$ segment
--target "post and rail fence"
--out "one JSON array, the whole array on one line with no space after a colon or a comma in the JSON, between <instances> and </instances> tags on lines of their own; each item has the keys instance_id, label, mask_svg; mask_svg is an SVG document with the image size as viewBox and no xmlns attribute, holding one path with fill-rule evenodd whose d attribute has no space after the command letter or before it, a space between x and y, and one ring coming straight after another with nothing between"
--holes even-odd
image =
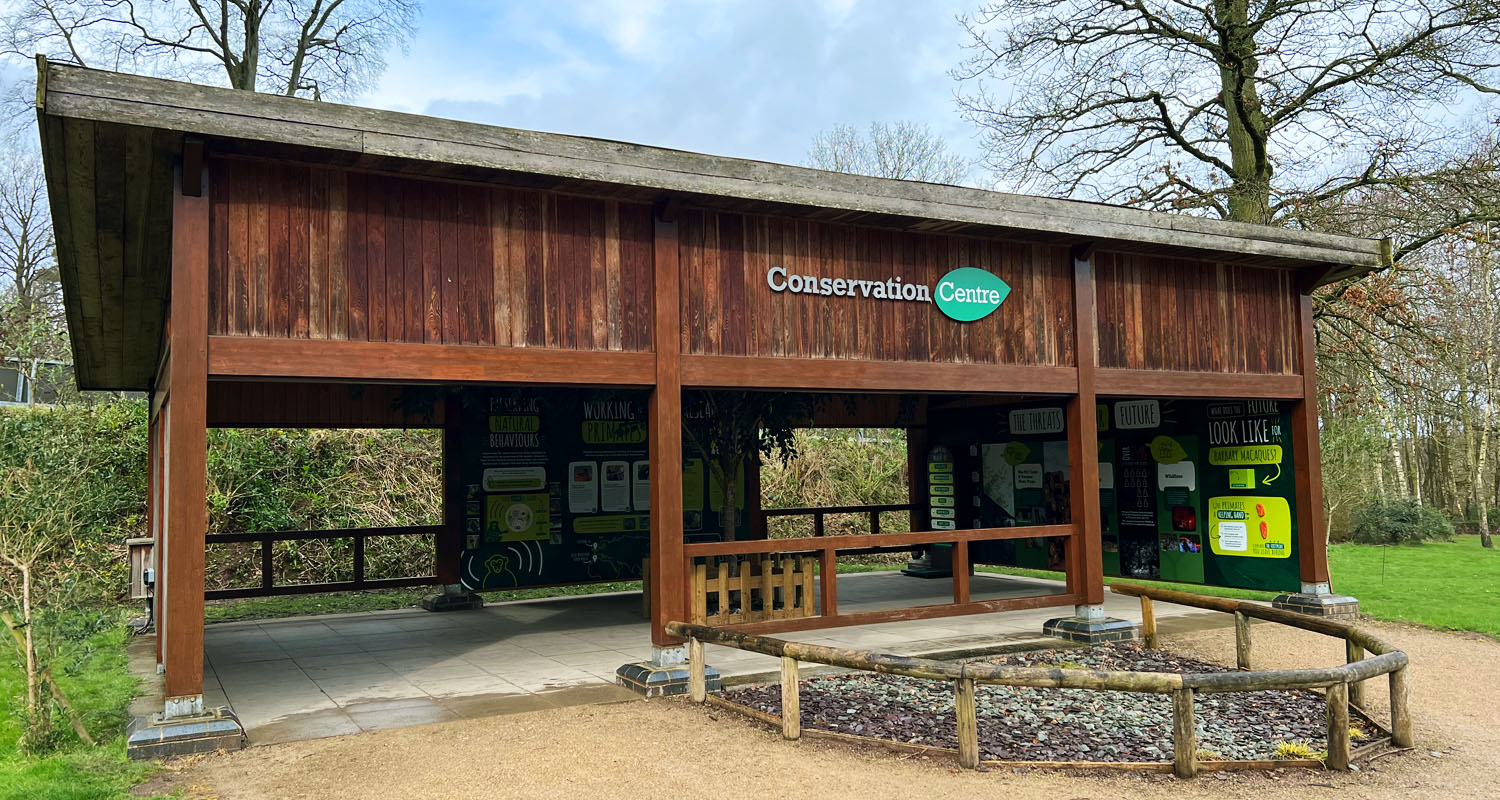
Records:
<instances>
[{"instance_id":1,"label":"post and rail fence","mask_svg":"<svg viewBox=\"0 0 1500 800\"><path fill-rule=\"evenodd\" d=\"M666 626L670 634L688 639L690 700L707 702L705 644L713 644L781 658L782 715L776 717L751 710L752 716L779 724L785 739L801 738L798 664L803 662L953 683L958 737L957 759L964 768L977 768L981 762L977 724L976 685L985 684L1023 687L1138 692L1172 696L1173 771L1179 777L1191 777L1200 770L1193 705L1197 695L1206 693L1325 689L1328 748L1325 766L1346 771L1352 762L1348 712L1351 696L1362 697L1362 682L1387 674L1390 688L1390 742L1397 747L1413 746L1407 655L1363 628L1347 622L1311 617L1239 600L1207 597L1146 586L1116 583L1112 591L1141 598L1148 647L1156 645L1153 600L1235 614L1238 671L1203 673L1109 671L951 662L792 642L732 629L673 621ZM1258 671L1250 670L1249 618L1273 622L1345 640L1348 663L1337 667ZM747 710L719 699L737 710Z\"/></svg>"},{"instance_id":2,"label":"post and rail fence","mask_svg":"<svg viewBox=\"0 0 1500 800\"><path fill-rule=\"evenodd\" d=\"M243 544L260 544L258 568L259 580L256 586L206 590L205 598L210 600L292 595L327 592L401 588L432 585L437 582L433 574L371 579L366 577L366 547L369 540L382 537L425 536L436 535L444 529L441 525L409 526L300 531L270 531L266 532L207 534L206 545ZM352 539L352 561L351 580L310 583L279 584L275 582L275 544L279 542L329 540Z\"/></svg>"},{"instance_id":3,"label":"post and rail fence","mask_svg":"<svg viewBox=\"0 0 1500 800\"><path fill-rule=\"evenodd\" d=\"M818 536L686 544L684 550L686 574L694 575L707 560L734 557L766 558L811 557L817 562L817 613L738 623L731 627L736 631L762 633L810 629L1070 605L1080 601L1072 586L1062 593L975 601L970 594L969 549L970 543L1038 538L1064 538L1071 552L1082 534L1074 524L859 535ZM838 607L837 556L887 549L906 549L935 544L952 544L953 599L951 603L857 612L841 612ZM705 611L698 607L704 598L696 595L689 598L690 613L701 619Z\"/></svg>"}]
</instances>

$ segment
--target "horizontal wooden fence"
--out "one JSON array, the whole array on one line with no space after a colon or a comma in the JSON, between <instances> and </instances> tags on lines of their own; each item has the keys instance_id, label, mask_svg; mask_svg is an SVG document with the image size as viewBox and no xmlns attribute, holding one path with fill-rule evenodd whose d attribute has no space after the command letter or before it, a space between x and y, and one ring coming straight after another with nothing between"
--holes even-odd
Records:
<instances>
[{"instance_id":1,"label":"horizontal wooden fence","mask_svg":"<svg viewBox=\"0 0 1500 800\"><path fill-rule=\"evenodd\" d=\"M1200 771L1193 706L1196 694L1324 688L1327 707L1328 747L1326 767L1346 771L1350 766L1349 702L1363 682L1387 674L1390 685L1390 742L1399 748L1413 745L1409 705L1408 656L1366 630L1350 623L1301 615L1244 601L1208 597L1131 584L1113 584L1114 592L1141 597L1148 638L1154 630L1152 599L1266 620L1345 640L1349 662L1337 667L1286 670L1191 673L1108 671L942 661L799 643L718 627L676 622L667 624L668 633L688 639L691 700L706 702L704 644L715 644L782 659L782 711L779 722L786 739L801 737L798 667L799 661L953 683L960 764L967 769L980 766L976 697L977 684L1170 694L1173 707L1173 773L1188 778ZM1248 661L1248 636L1245 632L1236 660Z\"/></svg>"},{"instance_id":2,"label":"horizontal wooden fence","mask_svg":"<svg viewBox=\"0 0 1500 800\"><path fill-rule=\"evenodd\" d=\"M826 518L830 515L867 515L870 534L878 534L882 533L881 515L887 513L909 512L915 510L918 506L912 503L897 503L895 504L880 504L784 508L778 509L764 509L759 512L765 519L780 518L811 517L813 524L813 536L818 537L824 536L826 531Z\"/></svg>"},{"instance_id":3,"label":"horizontal wooden fence","mask_svg":"<svg viewBox=\"0 0 1500 800\"><path fill-rule=\"evenodd\" d=\"M437 581L433 574L374 579L366 579L366 546L369 539L385 537L435 535L444 529L440 525L300 531L280 531L244 533L210 534L206 536L206 544L260 544L259 581L257 586L206 590L205 596L208 600L290 595L327 592L399 588L432 585ZM280 584L275 583L274 546L276 542L352 539L352 580L314 583Z\"/></svg>"},{"instance_id":4,"label":"horizontal wooden fence","mask_svg":"<svg viewBox=\"0 0 1500 800\"><path fill-rule=\"evenodd\" d=\"M701 562L727 557L810 556L817 560L817 614L734 623L734 631L762 633L810 629L1070 605L1080 601L1073 589L1054 594L975 601L970 596L969 544L975 542L1041 538L1065 538L1070 553L1081 537L1075 524L1060 525L793 538L685 544L686 573L695 574ZM880 550L907 549L942 543L952 543L953 603L847 613L839 611L837 588L837 556Z\"/></svg>"}]
</instances>

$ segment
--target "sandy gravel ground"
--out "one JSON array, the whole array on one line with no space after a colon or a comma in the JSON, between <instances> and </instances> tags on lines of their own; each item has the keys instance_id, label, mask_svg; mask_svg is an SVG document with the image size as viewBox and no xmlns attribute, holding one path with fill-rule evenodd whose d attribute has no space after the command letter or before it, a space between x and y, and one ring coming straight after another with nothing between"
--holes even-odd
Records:
<instances>
[{"instance_id":1,"label":"sandy gravel ground","mask_svg":"<svg viewBox=\"0 0 1500 800\"><path fill-rule=\"evenodd\" d=\"M1381 757L1351 774L1295 771L1206 775L1185 783L1165 775L1012 771L964 772L945 762L806 740L793 744L732 714L670 700L580 707L432 725L257 748L176 765L142 788L145 793L177 791L190 798L523 798L810 798L857 797L970 798L974 797L1150 799L1199 797L1296 800L1372 798L1500 797L1500 761L1493 740L1500 730L1500 642L1477 636L1438 633L1419 628L1381 625L1385 635L1413 656L1417 751ZM1270 625L1255 626L1257 668L1330 665L1342 660L1342 642ZM1169 638L1168 645L1185 654L1222 663L1233 655L1232 631L1219 629ZM1368 704L1384 715L1386 694L1383 682L1367 688Z\"/></svg>"}]
</instances>

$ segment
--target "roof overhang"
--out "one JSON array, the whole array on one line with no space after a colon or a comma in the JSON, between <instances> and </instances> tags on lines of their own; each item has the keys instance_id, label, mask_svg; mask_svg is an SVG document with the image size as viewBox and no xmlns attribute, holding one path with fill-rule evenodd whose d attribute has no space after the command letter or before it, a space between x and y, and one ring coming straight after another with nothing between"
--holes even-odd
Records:
<instances>
[{"instance_id":1,"label":"roof overhang","mask_svg":"<svg viewBox=\"0 0 1500 800\"><path fill-rule=\"evenodd\" d=\"M676 200L691 205L923 231L998 236L1299 270L1305 288L1378 269L1389 261L1388 248L1372 240L1169 214L1101 204L862 176L596 139L513 129L51 64L39 59L38 94L39 123L80 387L141 390L150 383L159 353L169 259L172 169L186 135L202 136L210 152L271 156L395 172L557 189L644 201Z\"/></svg>"}]
</instances>

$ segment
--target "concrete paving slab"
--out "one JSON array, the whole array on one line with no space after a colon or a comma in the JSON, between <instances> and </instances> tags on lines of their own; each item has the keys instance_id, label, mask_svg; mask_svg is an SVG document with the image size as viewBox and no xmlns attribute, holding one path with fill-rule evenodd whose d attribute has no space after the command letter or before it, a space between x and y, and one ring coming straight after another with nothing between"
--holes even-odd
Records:
<instances>
[{"instance_id":1,"label":"concrete paving slab","mask_svg":"<svg viewBox=\"0 0 1500 800\"><path fill-rule=\"evenodd\" d=\"M641 616L639 592L493 604L477 610L437 614L416 609L332 615L288 620L248 621L209 626L205 636L205 692L233 707L246 727L251 745L581 703L634 700L636 696L613 683L617 667L650 657L649 623ZM1071 611L1053 608L809 631L786 636L804 642L858 647L900 654L961 651L997 647L1037 639L1044 621ZM851 611L945 603L951 596L951 581L914 579L888 572L839 575L840 610ZM728 679L775 675L778 659L710 645L707 659ZM1062 588L1055 582L978 573L971 582L974 597L1054 594ZM1117 617L1138 618L1135 599L1106 595L1106 610ZM1193 611L1158 603L1157 612L1164 629L1173 617Z\"/></svg>"}]
</instances>

